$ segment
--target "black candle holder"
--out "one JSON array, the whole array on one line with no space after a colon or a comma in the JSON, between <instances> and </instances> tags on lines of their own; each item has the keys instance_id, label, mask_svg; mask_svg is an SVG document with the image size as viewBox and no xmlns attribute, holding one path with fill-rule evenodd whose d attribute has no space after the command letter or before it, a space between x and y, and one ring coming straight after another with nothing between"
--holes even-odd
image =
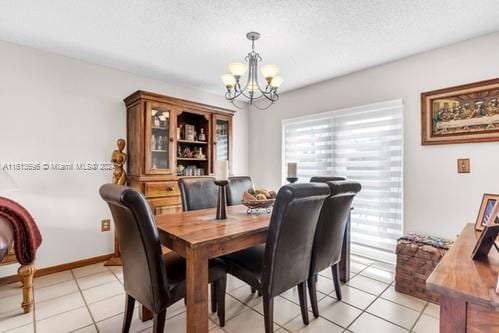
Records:
<instances>
[{"instance_id":1,"label":"black candle holder","mask_svg":"<svg viewBox=\"0 0 499 333\"><path fill-rule=\"evenodd\" d=\"M226 219L227 217L227 192L226 188L228 184L228 180L216 180L214 181L218 188L218 197L217 202L216 219L219 220Z\"/></svg>"},{"instance_id":2,"label":"black candle holder","mask_svg":"<svg viewBox=\"0 0 499 333\"><path fill-rule=\"evenodd\" d=\"M298 177L288 177L286 178L288 182L292 184L298 181Z\"/></svg>"}]
</instances>

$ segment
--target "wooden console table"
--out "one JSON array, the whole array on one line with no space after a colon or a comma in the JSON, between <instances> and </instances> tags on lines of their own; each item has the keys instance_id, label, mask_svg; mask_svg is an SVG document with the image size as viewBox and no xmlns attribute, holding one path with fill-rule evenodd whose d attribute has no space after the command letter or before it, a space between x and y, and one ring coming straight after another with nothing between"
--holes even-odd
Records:
<instances>
[{"instance_id":1,"label":"wooden console table","mask_svg":"<svg viewBox=\"0 0 499 333\"><path fill-rule=\"evenodd\" d=\"M442 259L427 281L427 288L440 294L440 333L489 332L499 332L499 295L495 292L499 269L499 254L493 247L486 261L475 261L471 259L471 254L480 234L474 230L474 224L467 224L455 243Z\"/></svg>"}]
</instances>

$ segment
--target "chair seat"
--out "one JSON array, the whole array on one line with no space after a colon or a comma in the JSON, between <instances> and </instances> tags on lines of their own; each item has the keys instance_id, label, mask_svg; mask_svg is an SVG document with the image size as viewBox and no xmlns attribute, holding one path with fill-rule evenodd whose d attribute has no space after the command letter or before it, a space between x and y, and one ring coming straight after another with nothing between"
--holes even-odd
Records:
<instances>
[{"instance_id":1,"label":"chair seat","mask_svg":"<svg viewBox=\"0 0 499 333\"><path fill-rule=\"evenodd\" d=\"M262 287L262 282L263 266L265 250L265 245L261 244L254 247L230 254L223 257L223 259L227 264L229 273L250 285L252 287L260 291Z\"/></svg>"},{"instance_id":2,"label":"chair seat","mask_svg":"<svg viewBox=\"0 0 499 333\"><path fill-rule=\"evenodd\" d=\"M168 276L168 287L171 297L171 304L172 304L184 297L186 285L186 260L175 252L169 252L163 256ZM209 281L210 283L222 278L227 274L227 266L221 259L213 259L209 261Z\"/></svg>"}]
</instances>

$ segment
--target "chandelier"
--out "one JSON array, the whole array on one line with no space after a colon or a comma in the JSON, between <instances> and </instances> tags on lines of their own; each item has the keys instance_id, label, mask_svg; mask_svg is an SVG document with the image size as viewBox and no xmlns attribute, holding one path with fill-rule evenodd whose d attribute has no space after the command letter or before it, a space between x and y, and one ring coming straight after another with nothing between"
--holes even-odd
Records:
<instances>
[{"instance_id":1,"label":"chandelier","mask_svg":"<svg viewBox=\"0 0 499 333\"><path fill-rule=\"evenodd\" d=\"M258 64L262 59L259 54L255 51L254 47L255 41L260 38L259 32L250 32L245 36L251 41L252 49L245 58L245 63L230 63L228 67L231 73L222 75L221 78L226 88L225 98L238 108L244 108L244 106L237 105L236 101L241 100L245 100L258 109L263 110L268 108L280 98L277 91L283 81L283 77L277 76L279 70L277 66L272 64L263 65L260 69L265 81L265 86L263 89L258 80ZM242 77L248 71L246 82L242 83Z\"/></svg>"}]
</instances>

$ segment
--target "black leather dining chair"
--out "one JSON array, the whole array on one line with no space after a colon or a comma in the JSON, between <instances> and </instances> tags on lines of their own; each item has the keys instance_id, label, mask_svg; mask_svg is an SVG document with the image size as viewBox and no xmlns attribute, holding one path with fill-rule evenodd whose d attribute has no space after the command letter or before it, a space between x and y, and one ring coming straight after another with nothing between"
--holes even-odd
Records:
<instances>
[{"instance_id":1,"label":"black leather dining chair","mask_svg":"<svg viewBox=\"0 0 499 333\"><path fill-rule=\"evenodd\" d=\"M227 201L229 206L242 204L244 191L253 194L255 191L254 185L251 177L247 176L234 176L229 178L229 183L227 189Z\"/></svg>"},{"instance_id":2,"label":"black leather dining chair","mask_svg":"<svg viewBox=\"0 0 499 333\"><path fill-rule=\"evenodd\" d=\"M190 177L188 178L180 178L178 182L181 194L181 198L183 211L200 210L200 209L215 208L217 204L217 187L214 181L214 177Z\"/></svg>"},{"instance_id":3,"label":"black leather dining chair","mask_svg":"<svg viewBox=\"0 0 499 333\"><path fill-rule=\"evenodd\" d=\"M316 226L323 201L329 194L330 190L326 184L312 183L300 184L284 185L278 192L271 217L266 244L257 246L224 256L223 260L228 264L229 273L242 280L263 294L263 300L265 332L270 333L273 329L273 301L274 297L298 285L300 305L303 322L308 325L308 317L305 285L309 274L311 255Z\"/></svg>"},{"instance_id":4,"label":"black leather dining chair","mask_svg":"<svg viewBox=\"0 0 499 333\"><path fill-rule=\"evenodd\" d=\"M316 277L318 273L327 268L331 267L335 290L338 300L342 299L339 275L339 262L341 258L341 252L343 244L343 239L353 200L355 196L361 189L361 185L357 182L351 181L340 180L338 181L327 181L327 184L330 188L330 196L325 200L321 210L315 234L314 242L311 257L310 271L308 281L308 285L312 309L315 317L319 317L316 286Z\"/></svg>"},{"instance_id":5,"label":"black leather dining chair","mask_svg":"<svg viewBox=\"0 0 499 333\"><path fill-rule=\"evenodd\" d=\"M121 257L123 265L124 288L126 293L125 312L122 329L124 333L129 331L136 300L153 312L153 332L163 332L164 328L167 308L186 296L186 263L184 259L173 251L163 256L157 229L149 207L143 195L135 189L115 184L105 184L100 189L100 195L108 204L114 220L120 244ZM209 261L209 281L216 284L217 294L217 305L220 325L224 326L225 312L226 265L220 259Z\"/></svg>"}]
</instances>

